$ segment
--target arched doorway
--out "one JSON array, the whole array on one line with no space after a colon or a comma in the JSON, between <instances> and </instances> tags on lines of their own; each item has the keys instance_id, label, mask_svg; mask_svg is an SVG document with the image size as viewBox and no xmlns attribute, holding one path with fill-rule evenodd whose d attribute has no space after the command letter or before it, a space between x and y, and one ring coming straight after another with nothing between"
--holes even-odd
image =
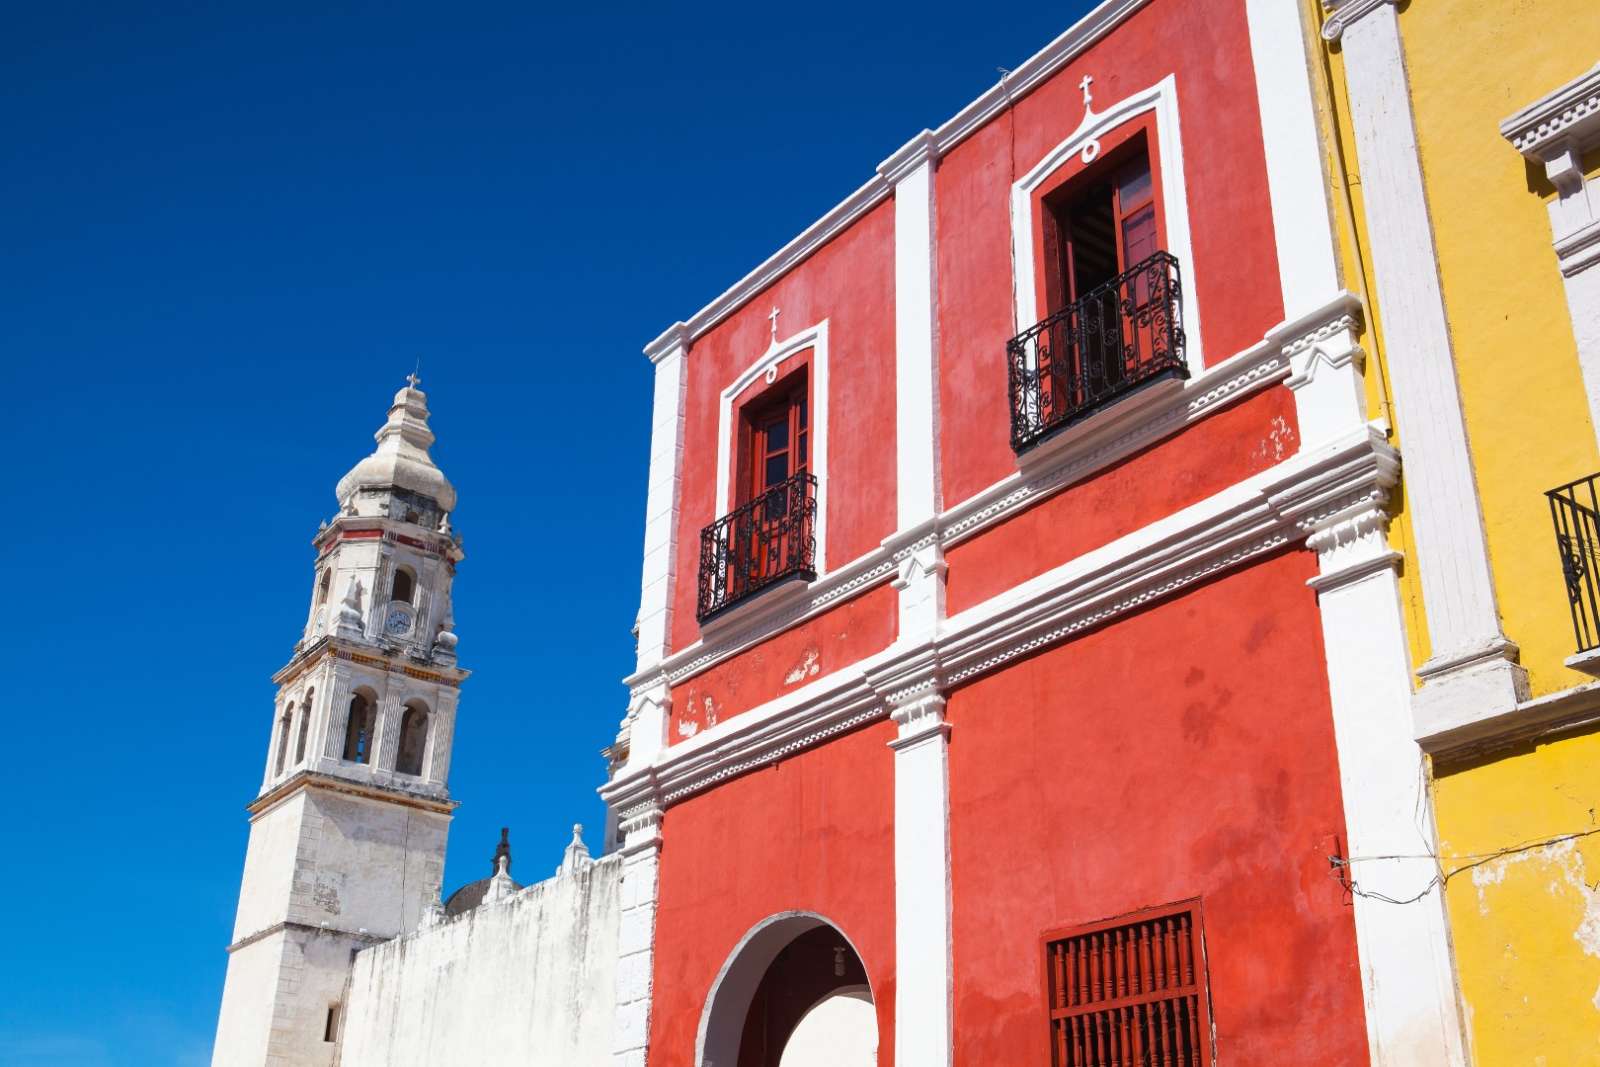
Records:
<instances>
[{"instance_id":1,"label":"arched doorway","mask_svg":"<svg viewBox=\"0 0 1600 1067\"><path fill-rule=\"evenodd\" d=\"M788 913L771 917L753 928L732 952L712 988L701 1023L698 1067L875 1067L877 1060L877 1021L870 983L862 962L853 945L832 923L812 913Z\"/></svg>"}]
</instances>

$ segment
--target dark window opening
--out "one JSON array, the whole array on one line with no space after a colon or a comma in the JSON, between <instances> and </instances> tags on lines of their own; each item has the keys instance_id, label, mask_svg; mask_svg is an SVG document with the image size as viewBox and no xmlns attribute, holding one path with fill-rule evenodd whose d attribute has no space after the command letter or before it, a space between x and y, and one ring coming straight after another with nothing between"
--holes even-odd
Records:
<instances>
[{"instance_id":1,"label":"dark window opening","mask_svg":"<svg viewBox=\"0 0 1600 1067\"><path fill-rule=\"evenodd\" d=\"M1159 202L1146 139L1142 133L1043 197L1040 205L1045 317L1007 343L1013 450L1020 454L1071 423L1113 403L1140 386L1162 379L1187 379L1181 311L1181 289L1177 260L1161 248Z\"/></svg>"},{"instance_id":2,"label":"dark window opening","mask_svg":"<svg viewBox=\"0 0 1600 1067\"><path fill-rule=\"evenodd\" d=\"M336 1040L339 1017L339 1005L335 1004L328 1007L325 1022L323 1041L330 1044Z\"/></svg>"},{"instance_id":3,"label":"dark window opening","mask_svg":"<svg viewBox=\"0 0 1600 1067\"><path fill-rule=\"evenodd\" d=\"M762 496L797 475L808 471L810 455L807 383L805 373L801 370L743 412L742 435L744 443L736 503L741 504Z\"/></svg>"},{"instance_id":4,"label":"dark window opening","mask_svg":"<svg viewBox=\"0 0 1600 1067\"><path fill-rule=\"evenodd\" d=\"M414 592L414 577L409 570L402 569L396 571L393 581L391 599L396 601L411 603Z\"/></svg>"},{"instance_id":5,"label":"dark window opening","mask_svg":"<svg viewBox=\"0 0 1600 1067\"><path fill-rule=\"evenodd\" d=\"M363 694L356 694L352 699L350 705L345 740L343 759L347 761L362 764L370 763L374 731L375 709L372 701Z\"/></svg>"},{"instance_id":6,"label":"dark window opening","mask_svg":"<svg viewBox=\"0 0 1600 1067\"><path fill-rule=\"evenodd\" d=\"M1203 944L1198 932L1198 909L1189 905L1155 909L1137 916L1093 924L1049 936L1045 942L1046 992L1051 1028L1052 1067L1102 1067L1161 1064L1165 1067L1203 1067L1212 1063L1211 1024Z\"/></svg>"},{"instance_id":7,"label":"dark window opening","mask_svg":"<svg viewBox=\"0 0 1600 1067\"><path fill-rule=\"evenodd\" d=\"M274 774L281 775L284 771L289 747L292 717L292 711L287 711L280 720L277 756Z\"/></svg>"},{"instance_id":8,"label":"dark window opening","mask_svg":"<svg viewBox=\"0 0 1600 1067\"><path fill-rule=\"evenodd\" d=\"M320 606L326 602L330 590L332 573L330 568L323 570L318 586L316 597L316 605Z\"/></svg>"},{"instance_id":9,"label":"dark window opening","mask_svg":"<svg viewBox=\"0 0 1600 1067\"><path fill-rule=\"evenodd\" d=\"M304 762L306 751L314 690L310 690L307 694L300 711L300 725L296 744L295 765L300 765Z\"/></svg>"},{"instance_id":10,"label":"dark window opening","mask_svg":"<svg viewBox=\"0 0 1600 1067\"><path fill-rule=\"evenodd\" d=\"M1044 199L1045 272L1048 312L1053 314L1098 289L1159 250L1159 242L1154 189L1148 153L1141 137L1117 157L1071 182Z\"/></svg>"},{"instance_id":11,"label":"dark window opening","mask_svg":"<svg viewBox=\"0 0 1600 1067\"><path fill-rule=\"evenodd\" d=\"M428 713L421 707L413 705L407 708L402 719L396 769L400 773L417 776L422 774L428 731Z\"/></svg>"}]
</instances>

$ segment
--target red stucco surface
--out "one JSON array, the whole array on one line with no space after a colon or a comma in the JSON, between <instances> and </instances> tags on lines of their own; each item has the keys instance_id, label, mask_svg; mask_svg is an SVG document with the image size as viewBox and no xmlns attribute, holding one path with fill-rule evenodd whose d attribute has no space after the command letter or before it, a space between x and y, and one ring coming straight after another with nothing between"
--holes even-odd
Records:
<instances>
[{"instance_id":1,"label":"red stucco surface","mask_svg":"<svg viewBox=\"0 0 1600 1067\"><path fill-rule=\"evenodd\" d=\"M880 722L736 779L668 809L664 820L656 927L654 992L649 1056L652 1067L692 1067L698 1028L714 979L741 938L762 919L786 910L814 911L832 922L857 950L865 966L879 1018L880 1067L893 1066L893 835L892 724Z\"/></svg>"},{"instance_id":2,"label":"red stucco surface","mask_svg":"<svg viewBox=\"0 0 1600 1067\"><path fill-rule=\"evenodd\" d=\"M1219 1061L1230 1065L1365 1064L1368 1060L1351 912L1325 858L1343 823L1323 654L1313 594L1302 583L1315 572L1310 553L1291 552L1223 578L956 690L949 701L956 1063L1048 1065L1039 963L1040 937L1047 931L1192 897L1201 897Z\"/></svg>"},{"instance_id":3,"label":"red stucco surface","mask_svg":"<svg viewBox=\"0 0 1600 1067\"><path fill-rule=\"evenodd\" d=\"M888 646L895 638L898 608L896 592L886 582L835 609L788 630L673 687L669 727L669 743L676 744L699 731L815 681Z\"/></svg>"},{"instance_id":4,"label":"red stucco surface","mask_svg":"<svg viewBox=\"0 0 1600 1067\"><path fill-rule=\"evenodd\" d=\"M947 154L937 170L937 212L942 441L945 505L955 505L1016 469L1008 438L1005 341L1032 323L1014 324L1008 188L1076 128L1083 115L1080 78L1092 75L1094 98L1100 110L1175 73L1194 264L1183 280L1184 291L1198 299L1206 358L1212 364L1253 344L1283 316L1252 62L1241 0L1197 4L1184 0L1155 0L1037 89Z\"/></svg>"},{"instance_id":5,"label":"red stucco surface","mask_svg":"<svg viewBox=\"0 0 1600 1067\"><path fill-rule=\"evenodd\" d=\"M948 553L947 607L953 615L1026 580L1206 498L1293 455L1299 446L1292 394L1285 388L1270 388L1196 424L954 547Z\"/></svg>"},{"instance_id":6,"label":"red stucco surface","mask_svg":"<svg viewBox=\"0 0 1600 1067\"><path fill-rule=\"evenodd\" d=\"M768 348L771 336L770 309L781 309L778 333L783 338L826 318L829 322L829 413L826 565L834 569L876 547L893 530L896 518L895 465L894 206L885 200L807 260L694 342L687 359L684 454L671 646L676 651L700 637L695 612L700 531L719 516L716 487L718 409L721 392Z\"/></svg>"}]
</instances>

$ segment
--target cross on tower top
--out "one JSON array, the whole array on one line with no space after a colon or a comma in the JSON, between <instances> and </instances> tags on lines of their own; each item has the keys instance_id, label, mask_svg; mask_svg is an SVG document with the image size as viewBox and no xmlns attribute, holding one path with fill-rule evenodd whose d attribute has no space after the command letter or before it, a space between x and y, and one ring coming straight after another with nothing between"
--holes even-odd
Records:
<instances>
[{"instance_id":1,"label":"cross on tower top","mask_svg":"<svg viewBox=\"0 0 1600 1067\"><path fill-rule=\"evenodd\" d=\"M1092 104L1091 85L1094 80L1092 76L1085 75L1079 84L1079 86L1083 93L1083 99L1086 110Z\"/></svg>"},{"instance_id":2,"label":"cross on tower top","mask_svg":"<svg viewBox=\"0 0 1600 1067\"><path fill-rule=\"evenodd\" d=\"M775 305L767 317L771 320L771 339L774 344L776 342L777 322L781 310Z\"/></svg>"}]
</instances>

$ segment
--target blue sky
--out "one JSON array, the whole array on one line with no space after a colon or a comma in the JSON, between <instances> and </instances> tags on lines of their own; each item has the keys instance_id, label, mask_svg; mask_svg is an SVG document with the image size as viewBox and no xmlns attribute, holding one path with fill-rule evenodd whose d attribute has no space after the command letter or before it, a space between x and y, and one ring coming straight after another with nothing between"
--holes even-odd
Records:
<instances>
[{"instance_id":1,"label":"blue sky","mask_svg":"<svg viewBox=\"0 0 1600 1067\"><path fill-rule=\"evenodd\" d=\"M244 806L259 784L271 714L271 674L286 660L306 613L316 524L332 513L334 481L369 449L389 398L419 356L439 440L433 454L461 492L455 519L469 552L456 584L461 663L476 672L463 691L451 785L462 805L452 830L446 889L486 873L499 825L511 825L519 877L532 881L554 868L574 820L601 834L601 756L624 709L642 537L650 372L640 346L717 294L866 179L875 165L919 129L939 123L1071 23L1085 3L1008 8L815 2L807 5L10 4L0 39L0 430L11 473L6 541L12 617L4 760L13 800L0 839L13 900L0 983L0 1061L9 1067L198 1064L208 1061L247 832Z\"/></svg>"}]
</instances>

